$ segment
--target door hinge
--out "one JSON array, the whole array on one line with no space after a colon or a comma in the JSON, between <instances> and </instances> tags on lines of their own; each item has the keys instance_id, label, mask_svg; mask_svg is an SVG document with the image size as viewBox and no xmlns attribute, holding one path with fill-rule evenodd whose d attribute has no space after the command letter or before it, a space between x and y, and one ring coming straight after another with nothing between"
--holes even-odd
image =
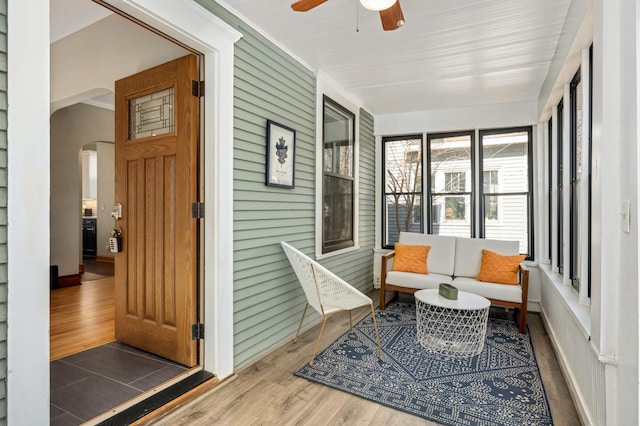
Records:
<instances>
[{"instance_id":1,"label":"door hinge","mask_svg":"<svg viewBox=\"0 0 640 426\"><path fill-rule=\"evenodd\" d=\"M192 324L192 340L197 340L204 339L204 324L200 323L195 323L197 324Z\"/></svg>"},{"instance_id":2,"label":"door hinge","mask_svg":"<svg viewBox=\"0 0 640 426\"><path fill-rule=\"evenodd\" d=\"M199 97L203 97L204 95L204 81L197 81L193 80L192 83L192 96Z\"/></svg>"},{"instance_id":3,"label":"door hinge","mask_svg":"<svg viewBox=\"0 0 640 426\"><path fill-rule=\"evenodd\" d=\"M192 205L192 218L197 219L203 219L204 217L204 203L200 202L193 202Z\"/></svg>"}]
</instances>

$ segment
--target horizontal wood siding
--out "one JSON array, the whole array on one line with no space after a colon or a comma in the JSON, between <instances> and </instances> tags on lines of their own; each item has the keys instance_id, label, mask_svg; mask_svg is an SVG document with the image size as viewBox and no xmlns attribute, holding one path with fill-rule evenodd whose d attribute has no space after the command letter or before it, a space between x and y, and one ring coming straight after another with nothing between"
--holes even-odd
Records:
<instances>
[{"instance_id":1,"label":"horizontal wood siding","mask_svg":"<svg viewBox=\"0 0 640 426\"><path fill-rule=\"evenodd\" d=\"M315 173L316 79L314 74L239 19L211 0L196 0L203 6L241 32L244 36L235 44L234 73L234 243L234 367L238 369L293 338L306 301L304 294L279 244L284 239L312 256L315 250ZM373 118L366 112L361 120L360 157L360 241L361 249L347 255L334 257L323 263L340 276L362 290L372 289L372 262L374 206L374 159ZM295 189L284 189L265 186L266 138L266 124L267 118L296 130L295 169ZM305 322L306 327L319 320L318 314L310 314Z\"/></svg>"}]
</instances>

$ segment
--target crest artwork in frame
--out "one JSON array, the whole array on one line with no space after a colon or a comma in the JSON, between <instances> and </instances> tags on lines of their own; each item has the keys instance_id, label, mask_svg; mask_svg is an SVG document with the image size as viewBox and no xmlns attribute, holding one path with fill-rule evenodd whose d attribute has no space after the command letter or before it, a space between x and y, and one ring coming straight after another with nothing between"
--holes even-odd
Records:
<instances>
[{"instance_id":1,"label":"crest artwork in frame","mask_svg":"<svg viewBox=\"0 0 640 426\"><path fill-rule=\"evenodd\" d=\"M296 131L288 127L275 122L271 120L267 120L267 131L266 174L265 185L286 188L294 188L295 163L295 145Z\"/></svg>"}]
</instances>

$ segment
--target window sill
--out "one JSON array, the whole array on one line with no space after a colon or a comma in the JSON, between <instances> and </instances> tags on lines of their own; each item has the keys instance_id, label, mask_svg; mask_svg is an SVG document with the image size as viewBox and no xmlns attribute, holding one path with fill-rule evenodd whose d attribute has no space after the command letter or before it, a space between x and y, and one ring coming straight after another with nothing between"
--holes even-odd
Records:
<instances>
[{"instance_id":1,"label":"window sill","mask_svg":"<svg viewBox=\"0 0 640 426\"><path fill-rule=\"evenodd\" d=\"M561 274L553 272L550 264L538 264L538 268L543 276L548 282L550 287L554 289L567 309L578 325L585 338L590 340L591 330L591 316L590 307L579 303L578 298L578 293L569 285L563 283ZM542 307L544 312L544 305Z\"/></svg>"},{"instance_id":2,"label":"window sill","mask_svg":"<svg viewBox=\"0 0 640 426\"><path fill-rule=\"evenodd\" d=\"M359 245L354 246L334 251L327 253L316 253L316 260L320 260L333 257L339 255L356 251L360 249Z\"/></svg>"}]
</instances>

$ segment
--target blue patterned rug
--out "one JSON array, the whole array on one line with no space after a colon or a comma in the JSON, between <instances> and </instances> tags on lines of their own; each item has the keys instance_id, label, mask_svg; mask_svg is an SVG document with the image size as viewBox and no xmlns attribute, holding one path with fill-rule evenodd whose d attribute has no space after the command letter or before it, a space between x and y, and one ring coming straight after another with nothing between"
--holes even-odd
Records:
<instances>
[{"instance_id":1,"label":"blue patterned rug","mask_svg":"<svg viewBox=\"0 0 640 426\"><path fill-rule=\"evenodd\" d=\"M553 425L552 419L529 334L520 334L514 321L489 318L486 341L481 354L467 359L459 359L426 354L416 339L415 304L395 301L384 311L376 310L384 361L379 361L371 314L354 326L355 335L346 333L317 356L312 367L306 364L294 375L362 397L387 406L447 425Z\"/></svg>"}]
</instances>

